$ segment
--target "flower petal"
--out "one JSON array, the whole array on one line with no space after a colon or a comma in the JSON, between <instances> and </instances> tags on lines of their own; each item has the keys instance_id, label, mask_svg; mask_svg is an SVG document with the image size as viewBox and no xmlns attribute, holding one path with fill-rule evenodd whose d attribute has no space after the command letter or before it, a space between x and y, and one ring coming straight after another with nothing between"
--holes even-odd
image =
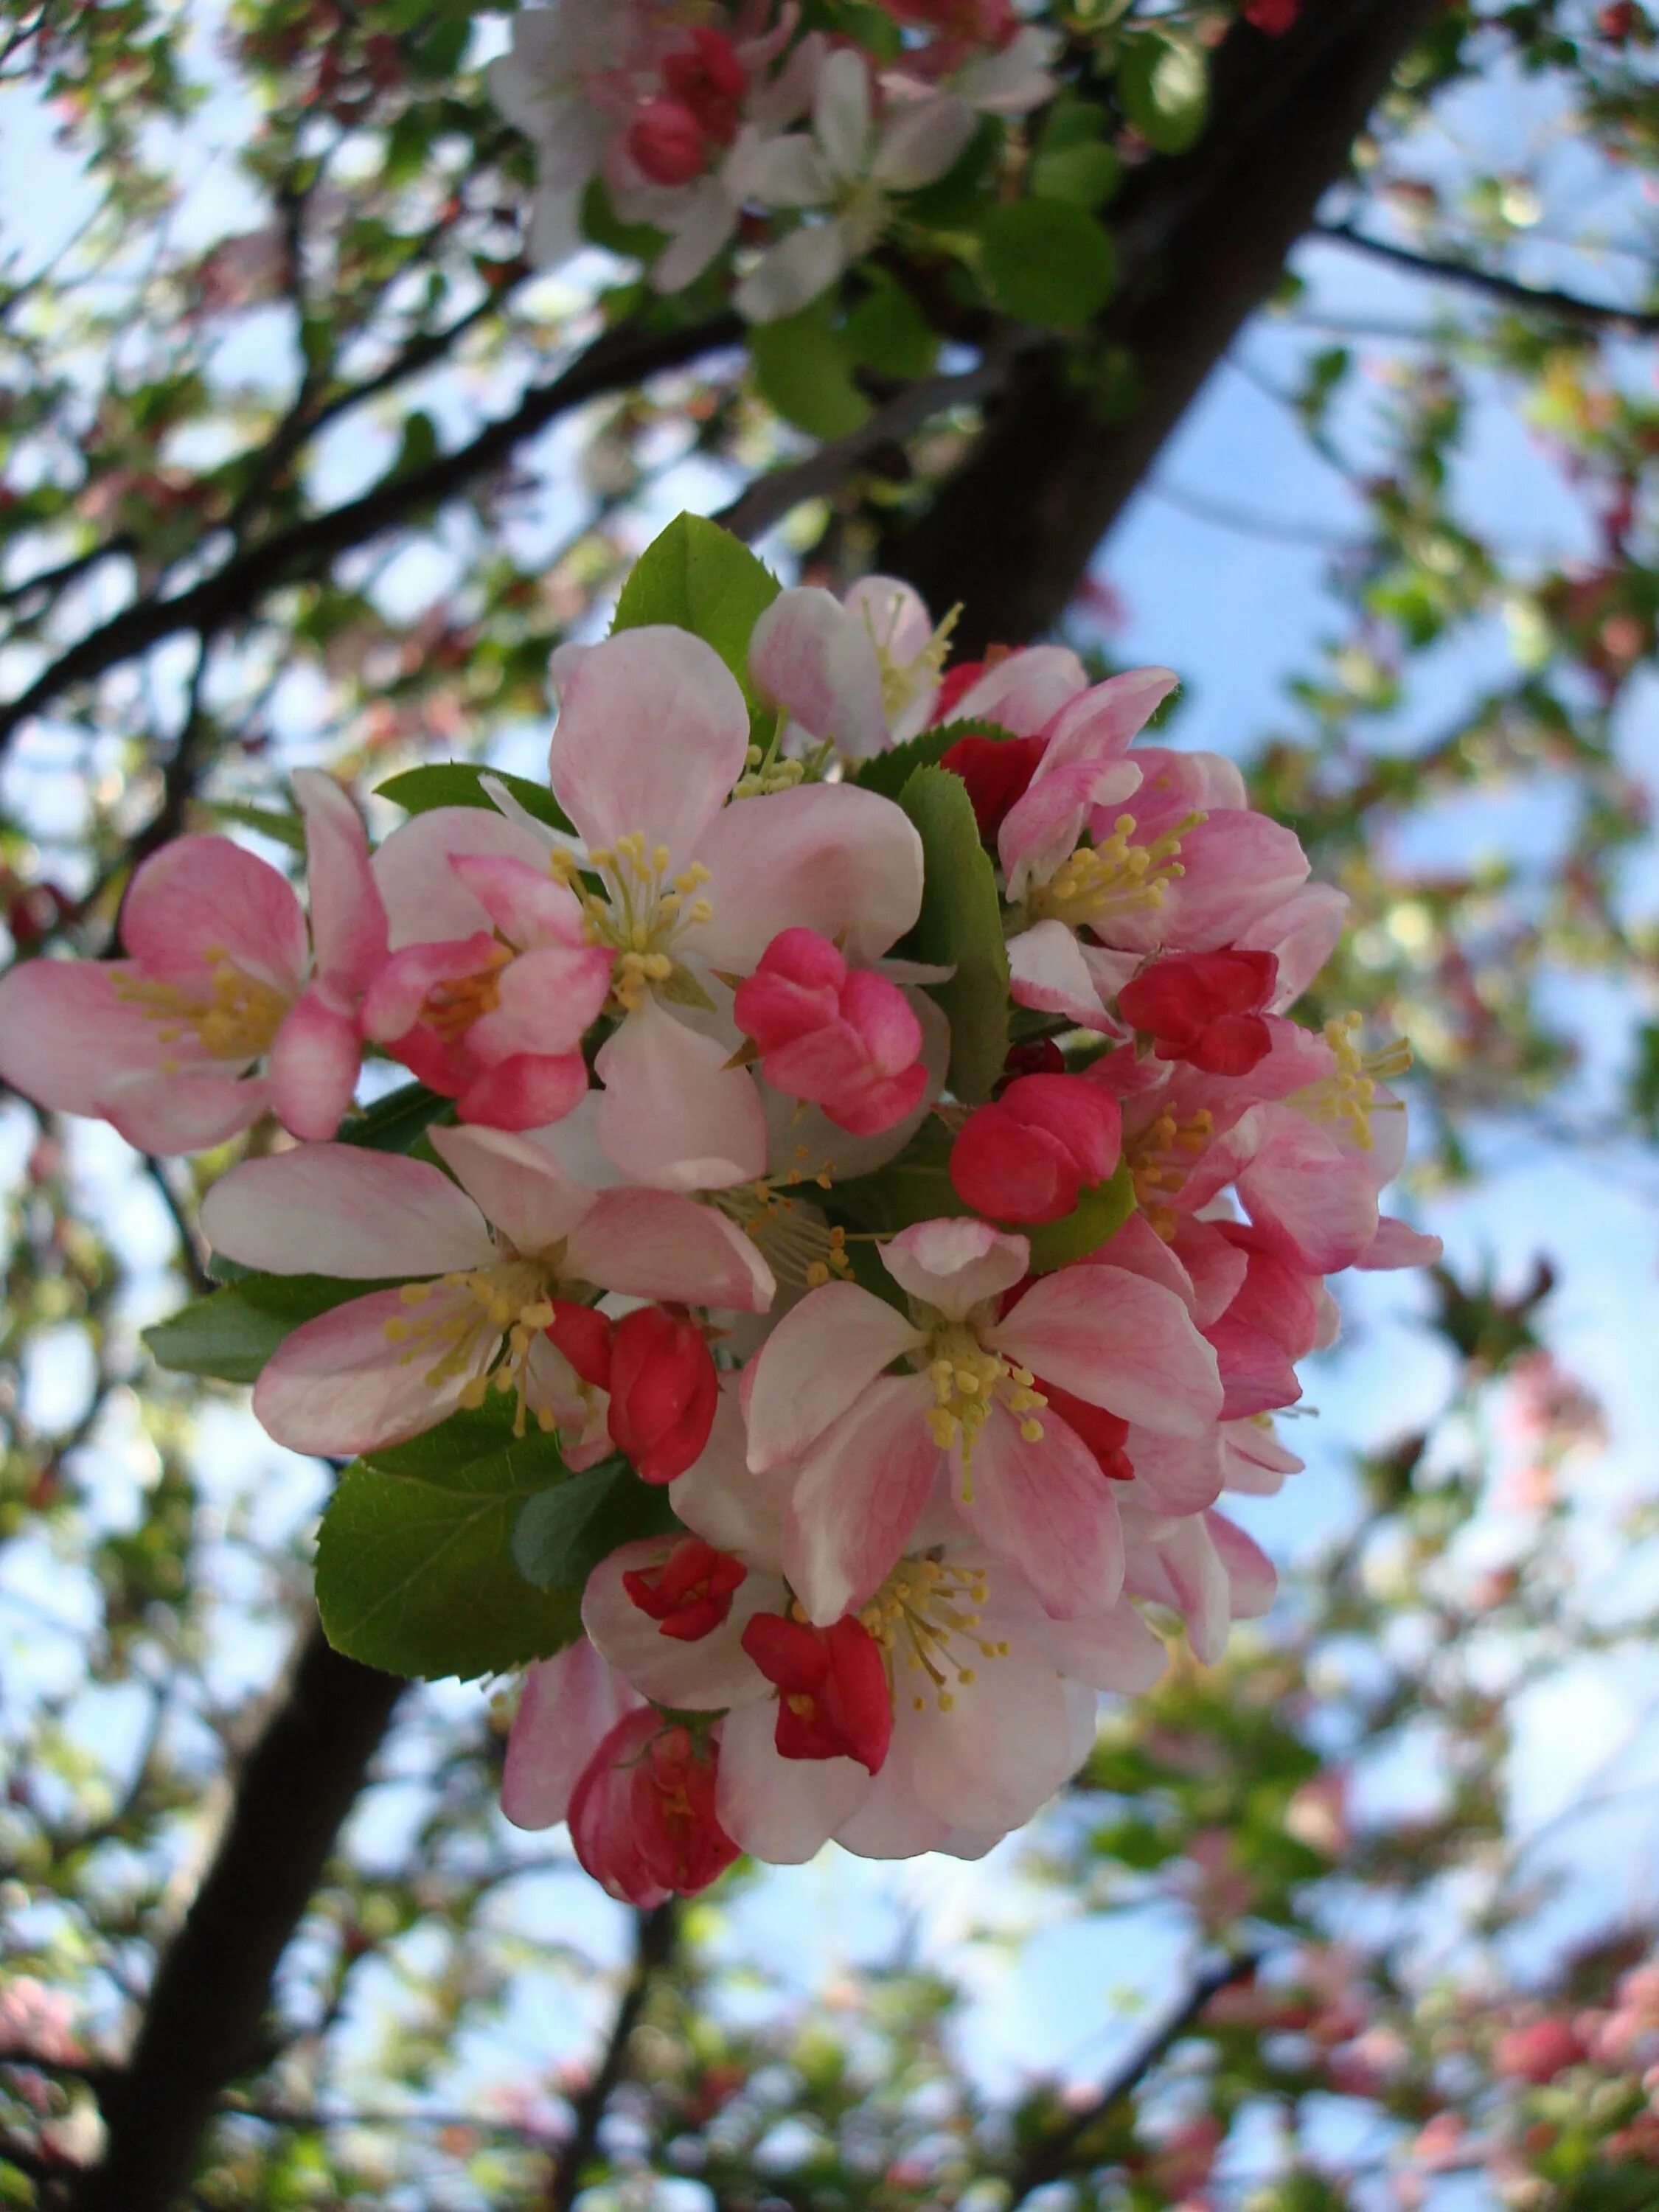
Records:
<instances>
[{"instance_id":1,"label":"flower petal","mask_svg":"<svg viewBox=\"0 0 1659 2212\"><path fill-rule=\"evenodd\" d=\"M1106 1008L1089 964L1074 933L1061 921L1052 920L1040 922L1009 939L1010 993L1018 1004L1039 1011L1058 1013L1081 1026L1100 1034L1121 1035L1121 1027Z\"/></svg>"},{"instance_id":2,"label":"flower petal","mask_svg":"<svg viewBox=\"0 0 1659 2212\"><path fill-rule=\"evenodd\" d=\"M593 1196L567 1176L548 1152L525 1136L495 1128L470 1127L431 1129L430 1140L474 1206L523 1255L542 1254L570 1235L595 1201Z\"/></svg>"},{"instance_id":3,"label":"flower petal","mask_svg":"<svg viewBox=\"0 0 1659 2212\"><path fill-rule=\"evenodd\" d=\"M313 1140L331 1139L352 1100L363 1053L357 1018L337 1005L328 992L315 983L302 994L282 1023L270 1054L271 1091L277 1116L295 1136Z\"/></svg>"},{"instance_id":4,"label":"flower petal","mask_svg":"<svg viewBox=\"0 0 1659 2212\"><path fill-rule=\"evenodd\" d=\"M787 318L799 311L834 284L856 253L856 243L843 223L833 220L799 227L772 246L738 285L734 301L739 313L748 322L763 324Z\"/></svg>"},{"instance_id":5,"label":"flower petal","mask_svg":"<svg viewBox=\"0 0 1659 2212\"><path fill-rule=\"evenodd\" d=\"M775 1749L776 1708L772 1699L733 1709L722 1724L715 1808L723 1829L743 1849L770 1864L799 1864L810 1860L854 1810L870 1789L870 1777L860 1763L851 1759L786 1759Z\"/></svg>"},{"instance_id":6,"label":"flower petal","mask_svg":"<svg viewBox=\"0 0 1659 2212\"><path fill-rule=\"evenodd\" d=\"M671 1535L632 1541L612 1553L591 1572L582 1598L583 1624L598 1650L639 1691L659 1704L690 1711L716 1711L769 1698L770 1686L740 1644L744 1629L758 1611L785 1611L788 1595L781 1577L751 1570L732 1594L726 1620L696 1640L683 1641L663 1634L661 1625L635 1604L623 1585L626 1573L659 1567L681 1540Z\"/></svg>"},{"instance_id":7,"label":"flower petal","mask_svg":"<svg viewBox=\"0 0 1659 2212\"><path fill-rule=\"evenodd\" d=\"M374 873L386 909L392 950L411 945L464 939L492 930L491 915L450 864L453 857L466 854L513 860L547 873L546 846L525 829L489 807L441 807L413 817L391 834L374 854Z\"/></svg>"},{"instance_id":8,"label":"flower petal","mask_svg":"<svg viewBox=\"0 0 1659 2212\"><path fill-rule=\"evenodd\" d=\"M343 1458L408 1439L437 1425L456 1409L463 1389L498 1340L481 1339L479 1362L428 1382L437 1357L411 1356L409 1346L387 1336L387 1324L407 1325L411 1311L397 1289L350 1301L306 1323L283 1340L264 1369L252 1391L252 1411L271 1437L294 1451ZM422 1322L471 1326L477 1317L477 1304L465 1291L438 1286L418 1311Z\"/></svg>"},{"instance_id":9,"label":"flower petal","mask_svg":"<svg viewBox=\"0 0 1659 2212\"><path fill-rule=\"evenodd\" d=\"M973 1218L956 1218L916 1223L881 1247L881 1257L890 1274L909 1295L952 1317L963 1317L976 1304L996 1297L1022 1279L1030 1265L1030 1240Z\"/></svg>"},{"instance_id":10,"label":"flower petal","mask_svg":"<svg viewBox=\"0 0 1659 2212\"><path fill-rule=\"evenodd\" d=\"M684 1191L720 1189L760 1179L766 1171L765 1118L755 1082L745 1070L727 1066L728 1049L677 1019L651 996L628 1016L599 1052L594 1066L605 1087L598 1117L601 1141L615 1164L639 1182Z\"/></svg>"},{"instance_id":11,"label":"flower petal","mask_svg":"<svg viewBox=\"0 0 1659 2212\"><path fill-rule=\"evenodd\" d=\"M1115 1499L1094 1456L1066 1424L1050 1413L1042 1417L1042 1437L1027 1441L1015 1418L999 1403L977 1433L967 1482L957 1480L961 1516L996 1556L1018 1570L1048 1613L1061 1620L1108 1609L1116 1601L1123 1579L1123 1549Z\"/></svg>"},{"instance_id":12,"label":"flower petal","mask_svg":"<svg viewBox=\"0 0 1659 2212\"><path fill-rule=\"evenodd\" d=\"M705 895L713 910L710 921L686 930L683 943L711 967L743 975L751 972L773 939L786 928L805 926L837 942L850 966L868 966L913 927L921 910L924 862L920 838L904 811L883 795L849 784L818 784L738 801L719 817L698 847L697 857L711 872Z\"/></svg>"},{"instance_id":13,"label":"flower petal","mask_svg":"<svg viewBox=\"0 0 1659 2212\"><path fill-rule=\"evenodd\" d=\"M523 1830L544 1829L565 1819L575 1781L600 1742L627 1713L644 1702L583 1638L552 1659L535 1663L527 1670L508 1740L501 1789L501 1808L507 1820Z\"/></svg>"},{"instance_id":14,"label":"flower petal","mask_svg":"<svg viewBox=\"0 0 1659 2212\"><path fill-rule=\"evenodd\" d=\"M412 1279L489 1264L495 1254L483 1219L471 1200L434 1166L409 1158L341 1144L317 1144L238 1164L213 1183L202 1206L202 1227L215 1250L248 1267L283 1274L319 1273L349 1279Z\"/></svg>"},{"instance_id":15,"label":"flower petal","mask_svg":"<svg viewBox=\"0 0 1659 2212\"><path fill-rule=\"evenodd\" d=\"M785 1521L785 1573L811 1620L826 1626L871 1596L902 1553L938 1477L943 1457L927 1424L933 1393L924 1376L879 1377L817 1442L802 1463Z\"/></svg>"},{"instance_id":16,"label":"flower petal","mask_svg":"<svg viewBox=\"0 0 1659 2212\"><path fill-rule=\"evenodd\" d=\"M749 1430L749 1466L758 1472L799 1457L841 1418L887 1366L921 1342L920 1332L896 1310L854 1284L842 1282L816 1288L780 1321L747 1372L744 1409Z\"/></svg>"},{"instance_id":17,"label":"flower petal","mask_svg":"<svg viewBox=\"0 0 1659 2212\"><path fill-rule=\"evenodd\" d=\"M999 1351L1061 1389L1135 1423L1164 1433L1196 1437L1220 1413L1221 1391L1215 1354L1197 1331L1179 1297L1162 1285L1115 1267L1086 1264L1065 1267L1037 1281L988 1337Z\"/></svg>"},{"instance_id":18,"label":"flower petal","mask_svg":"<svg viewBox=\"0 0 1659 2212\"><path fill-rule=\"evenodd\" d=\"M308 951L304 916L295 893L281 872L225 837L190 835L172 840L144 861L135 874L121 912L121 937L125 950L155 978L184 983L199 980L225 961L283 991L296 994L307 971Z\"/></svg>"},{"instance_id":19,"label":"flower petal","mask_svg":"<svg viewBox=\"0 0 1659 2212\"><path fill-rule=\"evenodd\" d=\"M310 928L317 969L342 993L354 996L364 989L388 950L387 919L370 863L368 840L362 819L348 793L332 776L315 769L295 770L292 784L306 824Z\"/></svg>"},{"instance_id":20,"label":"flower petal","mask_svg":"<svg viewBox=\"0 0 1659 2212\"><path fill-rule=\"evenodd\" d=\"M760 1252L739 1228L719 1212L678 1193L649 1188L612 1188L599 1194L570 1234L566 1263L573 1273L621 1295L750 1312L765 1312L775 1294L774 1278Z\"/></svg>"}]
</instances>

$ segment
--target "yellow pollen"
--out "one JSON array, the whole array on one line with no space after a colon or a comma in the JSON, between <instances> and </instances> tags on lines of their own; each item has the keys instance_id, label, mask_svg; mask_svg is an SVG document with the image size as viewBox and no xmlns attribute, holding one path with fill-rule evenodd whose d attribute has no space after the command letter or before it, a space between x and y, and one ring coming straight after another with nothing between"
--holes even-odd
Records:
<instances>
[{"instance_id":1,"label":"yellow pollen","mask_svg":"<svg viewBox=\"0 0 1659 2212\"><path fill-rule=\"evenodd\" d=\"M642 831L630 831L587 854L587 866L602 878L602 891L584 889L581 894L587 940L616 952L611 996L615 1012L637 1012L651 990L672 985L678 967L673 948L684 928L712 919L712 902L693 896L710 878L706 865L694 861L671 878L672 852L662 843L648 848ZM579 865L567 854L554 854L554 871L574 883Z\"/></svg>"},{"instance_id":2,"label":"yellow pollen","mask_svg":"<svg viewBox=\"0 0 1659 2212\"><path fill-rule=\"evenodd\" d=\"M828 1225L817 1207L791 1194L803 1178L797 1170L779 1176L709 1194L707 1201L743 1231L758 1248L781 1285L818 1288L835 1277L844 1279L850 1274L846 1230ZM824 1190L834 1187L828 1165L813 1181Z\"/></svg>"},{"instance_id":3,"label":"yellow pollen","mask_svg":"<svg viewBox=\"0 0 1659 2212\"><path fill-rule=\"evenodd\" d=\"M1166 1109L1137 1134L1125 1139L1124 1151L1139 1207L1158 1235L1166 1242L1172 1241L1178 1230L1180 1215L1170 1201L1184 1184L1198 1156L1206 1149L1213 1133L1213 1117L1209 1109L1201 1109L1181 1121Z\"/></svg>"},{"instance_id":4,"label":"yellow pollen","mask_svg":"<svg viewBox=\"0 0 1659 2212\"><path fill-rule=\"evenodd\" d=\"M940 1450L959 1449L963 1466L964 1500L971 1498L971 1456L976 1437L998 1403L1018 1419L1024 1441L1041 1441L1042 1425L1029 1418L1046 1407L1046 1398L1034 1388L1030 1370L1014 1365L985 1344L974 1319L951 1320L925 1307L917 1312L918 1325L928 1330L925 1344L911 1357L917 1370L927 1375L935 1401L927 1416L931 1434Z\"/></svg>"},{"instance_id":5,"label":"yellow pollen","mask_svg":"<svg viewBox=\"0 0 1659 2212\"><path fill-rule=\"evenodd\" d=\"M1361 1152L1372 1150L1375 1139L1370 1121L1376 1111L1402 1111L1401 1102L1376 1098L1377 1084L1403 1075L1412 1065L1411 1048L1404 1039L1396 1039L1373 1054L1361 1054L1355 1039L1363 1018L1356 1012L1328 1022L1322 1032L1337 1063L1330 1074L1292 1094L1287 1102L1313 1121L1338 1124L1340 1135Z\"/></svg>"},{"instance_id":6,"label":"yellow pollen","mask_svg":"<svg viewBox=\"0 0 1659 2212\"><path fill-rule=\"evenodd\" d=\"M1184 872L1178 857L1182 837L1206 818L1200 813L1190 814L1165 834L1146 845L1131 842L1135 824L1131 815L1118 817L1110 836L1099 844L1079 846L1045 884L1032 888L1026 905L1030 921L1059 920L1072 927L1097 925L1116 915L1161 907L1168 883Z\"/></svg>"},{"instance_id":7,"label":"yellow pollen","mask_svg":"<svg viewBox=\"0 0 1659 2212\"><path fill-rule=\"evenodd\" d=\"M491 1393L518 1397L514 1435L525 1435L529 1414L529 1359L535 1343L555 1317L550 1294L557 1278L557 1254L532 1259L506 1252L490 1267L447 1274L437 1281L402 1285L398 1298L411 1316L393 1316L382 1325L386 1341L401 1347L399 1364L422 1363L424 1384L436 1391L465 1375L456 1401L464 1409L478 1410ZM537 1407L534 1418L544 1433L555 1425L548 1409ZM434 1297L441 1290L456 1294L447 1299ZM414 1310L428 1305L434 1309L422 1315Z\"/></svg>"},{"instance_id":8,"label":"yellow pollen","mask_svg":"<svg viewBox=\"0 0 1659 2212\"><path fill-rule=\"evenodd\" d=\"M968 1607L983 1603L987 1594L982 1567L956 1565L931 1553L903 1559L873 1599L858 1614L861 1623L884 1651L890 1681L896 1668L924 1676L932 1686L912 1697L913 1710L925 1711L930 1698L943 1712L953 1710L957 1690L970 1688L979 1678L975 1661L1007 1656L1008 1644L989 1642L975 1634L979 1616Z\"/></svg>"},{"instance_id":9,"label":"yellow pollen","mask_svg":"<svg viewBox=\"0 0 1659 2212\"><path fill-rule=\"evenodd\" d=\"M209 955L214 963L200 984L173 984L123 973L111 977L114 996L159 1024L158 1037L165 1044L173 1044L193 1034L201 1054L210 1058L246 1063L268 1051L292 1001L277 988L246 974L215 947ZM164 1063L166 1072L177 1072L179 1061Z\"/></svg>"},{"instance_id":10,"label":"yellow pollen","mask_svg":"<svg viewBox=\"0 0 1659 2212\"><path fill-rule=\"evenodd\" d=\"M471 975L439 982L428 991L419 1018L447 1042L464 1034L481 1017L495 1010L500 1003L500 973L515 957L512 948L500 943L493 948L483 966Z\"/></svg>"}]
</instances>

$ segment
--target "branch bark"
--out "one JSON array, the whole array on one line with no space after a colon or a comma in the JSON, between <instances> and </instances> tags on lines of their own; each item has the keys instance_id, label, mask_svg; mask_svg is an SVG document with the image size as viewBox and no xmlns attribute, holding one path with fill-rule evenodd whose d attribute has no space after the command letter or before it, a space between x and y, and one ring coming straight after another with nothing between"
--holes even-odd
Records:
<instances>
[{"instance_id":1,"label":"branch bark","mask_svg":"<svg viewBox=\"0 0 1659 2212\"><path fill-rule=\"evenodd\" d=\"M1325 191L1343 173L1352 143L1399 61L1433 11L1437 0L1326 0L1306 8L1291 33L1270 40L1240 22L1215 55L1211 126L1190 155L1147 163L1112 210L1122 269L1119 294L1098 326L1102 343L1127 348L1133 364L1139 401L1126 418L1106 422L1097 398L1070 374L1067 349L1057 345L1024 357L972 455L914 526L895 530L881 550L880 566L908 579L934 607L963 605L956 642L967 652L1042 635L1061 616L1094 552L1244 321L1271 290Z\"/></svg>"},{"instance_id":2,"label":"branch bark","mask_svg":"<svg viewBox=\"0 0 1659 2212\"><path fill-rule=\"evenodd\" d=\"M106 2133L102 2157L67 2192L68 2212L165 2212L187 2184L199 2141L226 2082L258 2058L260 2028L277 1964L322 1874L404 1685L335 1654L314 1622L301 1642L294 1667L240 1772L231 1818L179 1933L160 1961L128 2062L99 2085Z\"/></svg>"},{"instance_id":3,"label":"branch bark","mask_svg":"<svg viewBox=\"0 0 1659 2212\"><path fill-rule=\"evenodd\" d=\"M543 2203L543 2212L571 2212L585 2169L598 2147L599 2131L611 2099L626 2070L629 2042L643 2011L654 1977L672 1956L678 1931L678 1906L672 1901L636 1917L635 1954L604 2049L591 2080L573 2102L573 2133L558 2154Z\"/></svg>"},{"instance_id":4,"label":"branch bark","mask_svg":"<svg viewBox=\"0 0 1659 2212\"><path fill-rule=\"evenodd\" d=\"M1433 280L1479 294L1524 313L1631 336L1645 336L1659 332L1659 313L1587 299L1559 289L1531 286L1502 274L1460 262L1449 262L1368 235L1346 223L1314 225L1314 234Z\"/></svg>"}]
</instances>

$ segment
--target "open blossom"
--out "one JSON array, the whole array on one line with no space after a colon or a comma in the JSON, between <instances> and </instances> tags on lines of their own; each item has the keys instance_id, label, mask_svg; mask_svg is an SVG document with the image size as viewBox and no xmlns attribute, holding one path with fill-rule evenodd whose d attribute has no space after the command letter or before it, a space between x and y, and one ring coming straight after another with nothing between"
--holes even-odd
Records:
<instances>
[{"instance_id":1,"label":"open blossom","mask_svg":"<svg viewBox=\"0 0 1659 2212\"><path fill-rule=\"evenodd\" d=\"M851 970L836 946L817 932L797 928L781 932L733 995L733 1019L758 1049L761 1074L777 1091L819 1104L836 1126L860 1135L874 1135L902 1121L921 1103L928 1084L921 1023L896 984L870 970Z\"/></svg>"},{"instance_id":2,"label":"open blossom","mask_svg":"<svg viewBox=\"0 0 1659 2212\"><path fill-rule=\"evenodd\" d=\"M935 623L915 588L896 579L872 575L856 581L841 602L822 587L805 586L785 590L759 617L750 645L750 671L757 689L790 714L794 750L803 737L830 744L852 760L867 757L920 732L933 719L951 623Z\"/></svg>"},{"instance_id":3,"label":"open blossom","mask_svg":"<svg viewBox=\"0 0 1659 2212\"><path fill-rule=\"evenodd\" d=\"M586 1435L594 1394L550 1334L557 1299L586 1303L605 1290L631 1297L761 1311L773 1297L772 1277L752 1243L718 1212L678 1194L621 1187L594 1193L575 1183L532 1141L491 1129L434 1129L431 1140L458 1181L416 1159L324 1144L242 1164L216 1182L204 1206L204 1228L216 1249L255 1268L400 1284L337 1306L291 1334L264 1367L254 1390L253 1410L272 1436L296 1450L347 1455L410 1437L495 1392L516 1397L520 1432L530 1416L545 1431Z\"/></svg>"},{"instance_id":4,"label":"open blossom","mask_svg":"<svg viewBox=\"0 0 1659 2212\"><path fill-rule=\"evenodd\" d=\"M666 1721L648 1707L626 1714L598 1747L571 1790L568 1815L572 1842L580 1863L611 1896L642 1909L706 1888L738 1856L738 1847L721 1827L716 1804L720 1748L717 1735L697 1738L684 1725Z\"/></svg>"},{"instance_id":5,"label":"open blossom","mask_svg":"<svg viewBox=\"0 0 1659 2212\"><path fill-rule=\"evenodd\" d=\"M963 1519L992 1553L1012 1564L1057 1618L1109 1608L1122 1582L1122 1551L1115 1502L1090 1449L1048 1406L1038 1376L1091 1404L1176 1435L1197 1433L1220 1409L1216 1363L1176 1295L1161 1285L1109 1266L1073 1266L1036 1281L1002 1312L1003 1296L1025 1278L1028 1241L964 1218L918 1224L881 1248L884 1267L910 1301L909 1317L853 1283L830 1284L811 1293L777 1324L745 1377L750 1465L758 1472L797 1462L785 1542L785 1570L810 1619L823 1624L869 1597L892 1566L942 1479Z\"/></svg>"},{"instance_id":6,"label":"open blossom","mask_svg":"<svg viewBox=\"0 0 1659 2212\"><path fill-rule=\"evenodd\" d=\"M203 1150L222 1142L271 1111L299 1137L331 1137L351 1101L362 1054L360 1004L386 954L386 924L370 872L363 824L346 793L320 771L299 770L294 784L307 828L311 929L295 892L276 870L224 836L180 836L150 856L136 872L121 914L124 959L100 962L38 959L14 967L0 982L0 1077L49 1109L106 1118L136 1147L164 1153Z\"/></svg>"}]
</instances>

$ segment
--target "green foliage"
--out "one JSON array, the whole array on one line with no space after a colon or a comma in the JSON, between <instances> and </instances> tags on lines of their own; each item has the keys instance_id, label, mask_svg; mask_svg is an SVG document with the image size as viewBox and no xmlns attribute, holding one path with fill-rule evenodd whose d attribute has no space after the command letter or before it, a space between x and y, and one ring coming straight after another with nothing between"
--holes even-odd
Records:
<instances>
[{"instance_id":1,"label":"green foliage","mask_svg":"<svg viewBox=\"0 0 1659 2212\"><path fill-rule=\"evenodd\" d=\"M816 304L797 315L751 328L748 343L758 392L783 419L819 440L834 441L855 432L869 416L872 404L854 382L854 364L859 357L850 334L836 331L823 304Z\"/></svg>"},{"instance_id":2,"label":"green foliage","mask_svg":"<svg viewBox=\"0 0 1659 2212\"><path fill-rule=\"evenodd\" d=\"M719 653L755 705L746 672L749 641L757 620L779 592L778 582L739 539L704 519L684 513L658 536L631 569L619 599L613 627L617 630L651 624L675 624L702 638Z\"/></svg>"},{"instance_id":3,"label":"green foliage","mask_svg":"<svg viewBox=\"0 0 1659 2212\"><path fill-rule=\"evenodd\" d=\"M486 775L499 782L533 817L567 834L574 834L572 824L547 787L525 778L470 763L452 762L426 765L401 772L377 786L377 795L391 799L413 815L442 807L460 806L499 812L482 781Z\"/></svg>"},{"instance_id":4,"label":"green foliage","mask_svg":"<svg viewBox=\"0 0 1659 2212\"><path fill-rule=\"evenodd\" d=\"M539 1590L562 1589L580 1595L592 1571L622 1544L674 1529L678 1525L665 1486L646 1484L624 1462L607 1462L575 1475L530 1498L520 1512L512 1537L512 1556L520 1573Z\"/></svg>"},{"instance_id":5,"label":"green foliage","mask_svg":"<svg viewBox=\"0 0 1659 2212\"><path fill-rule=\"evenodd\" d=\"M1087 1257L1123 1225L1135 1208L1134 1189L1128 1164L1123 1161L1109 1181L1084 1190L1077 1207L1062 1219L1028 1228L1033 1273L1043 1273Z\"/></svg>"},{"instance_id":6,"label":"green foliage","mask_svg":"<svg viewBox=\"0 0 1659 2212\"><path fill-rule=\"evenodd\" d=\"M1124 41L1115 82L1127 118L1148 144L1162 154L1182 154L1194 146L1204 130L1208 104L1207 66L1203 48L1188 34L1173 30L1139 33Z\"/></svg>"},{"instance_id":7,"label":"green foliage","mask_svg":"<svg viewBox=\"0 0 1659 2212\"><path fill-rule=\"evenodd\" d=\"M157 1364L171 1371L237 1383L253 1383L276 1348L301 1323L386 1285L342 1282L323 1277L249 1274L186 1305L179 1313L143 1332L145 1343Z\"/></svg>"},{"instance_id":8,"label":"green foliage","mask_svg":"<svg viewBox=\"0 0 1659 2212\"><path fill-rule=\"evenodd\" d=\"M867 292L848 314L841 334L851 360L884 377L908 380L928 375L936 365L940 343L918 304L900 282L884 270L872 270ZM761 387L769 398L774 397L763 380Z\"/></svg>"},{"instance_id":9,"label":"green foliage","mask_svg":"<svg viewBox=\"0 0 1659 2212\"><path fill-rule=\"evenodd\" d=\"M988 1097L1006 1059L1009 1039L1008 963L994 870L982 846L967 788L960 779L937 767L925 766L914 770L897 799L921 837L925 864L923 901L920 919L897 950L906 957L954 969L950 981L927 988L951 1020L952 1042L949 1083L957 1097L973 1104Z\"/></svg>"},{"instance_id":10,"label":"green foliage","mask_svg":"<svg viewBox=\"0 0 1659 2212\"><path fill-rule=\"evenodd\" d=\"M970 736L1000 741L1012 734L999 725L978 719L964 720L938 726L860 763L851 779L863 787L897 801L914 773L920 768L936 766L956 744Z\"/></svg>"},{"instance_id":11,"label":"green foliage","mask_svg":"<svg viewBox=\"0 0 1659 2212\"><path fill-rule=\"evenodd\" d=\"M1033 198L996 206L985 219L980 233L985 276L999 307L1018 320L1054 329L1072 329L1087 322L1109 301L1116 279L1116 254L1110 235L1074 197L1065 198Z\"/></svg>"}]
</instances>

